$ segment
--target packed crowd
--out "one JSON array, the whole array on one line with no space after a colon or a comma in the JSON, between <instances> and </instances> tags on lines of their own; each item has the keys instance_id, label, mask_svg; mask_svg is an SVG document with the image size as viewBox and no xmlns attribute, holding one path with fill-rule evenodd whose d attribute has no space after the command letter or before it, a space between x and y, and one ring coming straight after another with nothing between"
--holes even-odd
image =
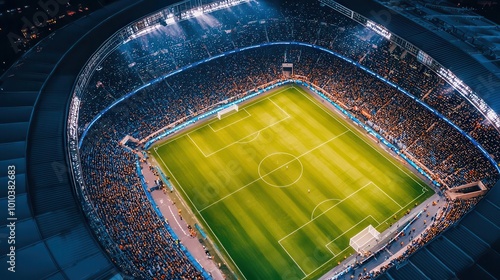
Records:
<instances>
[{"instance_id":1,"label":"packed crowd","mask_svg":"<svg viewBox=\"0 0 500 280\"><path fill-rule=\"evenodd\" d=\"M114 130L108 130L106 124L89 135L92 145L84 145L81 150L84 178L87 183L84 193L91 202L98 217L105 225L107 233L118 247L120 252L129 262L119 264L127 275L132 276L137 279L202 279L200 272L196 270L181 250L179 242L172 237L166 228L166 221L160 220L148 200L140 183L135 166L135 155L124 148L117 146Z\"/></svg>"},{"instance_id":2,"label":"packed crowd","mask_svg":"<svg viewBox=\"0 0 500 280\"><path fill-rule=\"evenodd\" d=\"M141 139L177 121L188 118L220 105L229 98L241 97L263 85L283 78L280 63L289 62L294 63L294 77L311 83L323 89L332 100L369 125L430 171L435 178L452 187L480 180L490 187L498 177L495 169L470 141L445 122L399 91L353 65L325 52L307 47L281 45L262 47L232 54L201 64L145 88L111 109L91 128L82 145L80 152L86 186L85 193L93 204L95 210L107 227L111 237L128 258L131 265L123 265L129 274L142 278L195 278L200 276L181 251L146 199L134 169L134 156L117 144L126 134ZM210 27L197 20L185 21L131 41L121 46L104 60L92 77L86 93L82 98L79 120L80 134L97 114L118 98L153 79L194 62L241 47L276 41L301 41L325 47L356 61L391 81L400 85L409 92L437 109L474 137L496 158L500 158L500 135L494 128L449 86L419 63L414 57L377 35L317 4L303 4L285 3L286 8L271 9L253 2L234 9L211 14Z\"/></svg>"},{"instance_id":3,"label":"packed crowd","mask_svg":"<svg viewBox=\"0 0 500 280\"><path fill-rule=\"evenodd\" d=\"M439 118L405 95L351 64L318 50L307 47L281 45L264 47L234 54L195 67L164 80L147 88L111 109L88 134L81 149L82 163L90 197L104 217L111 220L106 224L113 228L123 225L131 232L120 229L111 233L136 234L135 228L118 220L125 204L114 205L125 199L130 199L129 192L144 196L134 173L133 157L116 143L128 134L140 140L178 119L196 115L236 95L242 96L264 84L283 78L279 65L285 60L294 62L295 76L313 83L325 89L331 98L360 119L377 123L376 129L387 137L402 143L408 153L412 154L430 169L440 174L451 187L479 180L494 181L495 171L491 165L473 146L467 139ZM157 236L167 236L164 249L173 244L162 226L153 229L161 232ZM125 240L121 235L113 236L124 249L128 248L125 244L133 244L132 240ZM153 259L165 253L150 243ZM145 237L152 233L143 230L144 223L138 229ZM158 222L150 210L151 226ZM111 216L106 215L110 209L117 209ZM128 223L140 217L132 216ZM106 186L110 185L114 187L108 192ZM130 252L135 258L142 259L142 255L137 256ZM149 207L147 202L140 207ZM137 213L130 210L126 213Z\"/></svg>"},{"instance_id":4,"label":"packed crowd","mask_svg":"<svg viewBox=\"0 0 500 280\"><path fill-rule=\"evenodd\" d=\"M447 207L439 216L432 220L432 224L417 238L413 239L402 254L377 270L363 273L357 275L356 279L374 279L396 265L404 262L407 258L420 249L437 236L443 233L447 229L454 225L464 214L471 210L474 205L476 205L480 198L473 198L475 199L449 201Z\"/></svg>"},{"instance_id":5,"label":"packed crowd","mask_svg":"<svg viewBox=\"0 0 500 280\"><path fill-rule=\"evenodd\" d=\"M122 45L105 59L92 77L86 93L82 99L79 121L81 130L102 110L118 98L151 80L162 76L174 70L209 57L239 48L268 42L289 41L306 42L327 48L354 60L404 88L414 95L437 109L467 132L473 134L494 157L500 158L500 136L489 122L442 80L405 51L365 28L326 8L320 8L318 3L304 4L290 2L274 8L253 2L237 9L217 11L207 19L193 19L162 28Z\"/></svg>"},{"instance_id":6,"label":"packed crowd","mask_svg":"<svg viewBox=\"0 0 500 280\"><path fill-rule=\"evenodd\" d=\"M152 133L178 120L192 116L221 104L225 100L255 89L260 85L282 78L280 67L282 62L286 60L294 63L294 76L313 83L328 92L332 99L363 121L371 123L372 127L433 173L438 180L451 187L483 179L495 179L496 172L493 167L467 139L430 111L423 109L421 105L392 87L352 65L332 55L307 47L293 47L280 45L263 47L227 56L202 64L150 86L113 108L108 114L124 132L138 139L143 139Z\"/></svg>"}]
</instances>

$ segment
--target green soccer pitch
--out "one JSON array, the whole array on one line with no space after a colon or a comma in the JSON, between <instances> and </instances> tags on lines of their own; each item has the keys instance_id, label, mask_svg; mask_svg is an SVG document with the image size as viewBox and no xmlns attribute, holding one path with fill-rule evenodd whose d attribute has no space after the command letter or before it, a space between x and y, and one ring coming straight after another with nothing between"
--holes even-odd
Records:
<instances>
[{"instance_id":1,"label":"green soccer pitch","mask_svg":"<svg viewBox=\"0 0 500 280\"><path fill-rule=\"evenodd\" d=\"M361 133L303 89L296 86L285 86L248 103L219 119L212 118L158 144L150 150L173 182L227 260L232 261L237 273L247 279L314 279L325 273L355 251L349 245L349 239L371 224L380 232L386 229L407 211L428 198L435 192L402 164L371 142Z\"/></svg>"}]
</instances>

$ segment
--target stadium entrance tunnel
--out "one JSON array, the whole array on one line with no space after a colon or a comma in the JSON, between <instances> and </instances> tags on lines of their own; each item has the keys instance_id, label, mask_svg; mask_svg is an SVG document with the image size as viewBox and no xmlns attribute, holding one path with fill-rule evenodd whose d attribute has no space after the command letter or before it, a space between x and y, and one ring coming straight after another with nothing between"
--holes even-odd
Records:
<instances>
[{"instance_id":1,"label":"stadium entrance tunnel","mask_svg":"<svg viewBox=\"0 0 500 280\"><path fill-rule=\"evenodd\" d=\"M294 184L299 181L302 176L303 172L303 166L299 158L289 153L281 152L277 152L269 155L262 159L258 166L258 172L261 179L270 186L280 188L292 186Z\"/></svg>"}]
</instances>

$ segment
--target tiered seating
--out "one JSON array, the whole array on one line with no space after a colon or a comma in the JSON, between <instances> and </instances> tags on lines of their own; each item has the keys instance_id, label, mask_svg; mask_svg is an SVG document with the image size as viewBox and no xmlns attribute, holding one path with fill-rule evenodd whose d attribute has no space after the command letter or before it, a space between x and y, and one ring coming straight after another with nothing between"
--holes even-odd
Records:
<instances>
[{"instance_id":1,"label":"tiered seating","mask_svg":"<svg viewBox=\"0 0 500 280\"><path fill-rule=\"evenodd\" d=\"M189 262L152 209L143 192L134 170L135 156L117 144L126 134L141 139L175 121L193 116L215 107L228 98L240 97L262 85L281 79L281 62L294 62L295 77L319 86L329 93L329 97L361 120L371 123L374 129L415 158L451 187L480 180L490 187L498 175L493 166L469 141L448 124L407 96L352 64L317 49L288 45L262 47L226 56L197 66L145 88L111 109L92 127L84 140L80 153L86 186L85 192L111 237L130 262L121 265L126 272L138 278L197 278L201 275ZM275 13L255 4L245 5L228 13L224 11L215 12L212 16L215 24L209 25L192 20L141 37L121 46L107 57L95 71L81 100L79 127L81 133L92 119L114 101L151 80L198 61L233 49L267 42L287 40L312 43L335 51L362 64L404 88L435 107L479 140L494 155L500 155L499 135L486 123L482 117L449 86L418 63L415 58L387 42L379 36L331 12L326 13L316 2L282 7ZM478 233L473 220L466 220L463 225L451 230L450 240L470 256L477 256L486 246L481 239L490 241L494 235L488 232ZM436 221L428 232L401 259L419 248L458 220L476 201L453 205L441 221ZM391 275L404 277L415 273L429 276L448 277L447 271L438 265L420 273L411 261L398 270L391 271ZM419 252L423 258L441 258L430 249ZM498 227L498 220L485 213L480 219L491 218Z\"/></svg>"}]
</instances>

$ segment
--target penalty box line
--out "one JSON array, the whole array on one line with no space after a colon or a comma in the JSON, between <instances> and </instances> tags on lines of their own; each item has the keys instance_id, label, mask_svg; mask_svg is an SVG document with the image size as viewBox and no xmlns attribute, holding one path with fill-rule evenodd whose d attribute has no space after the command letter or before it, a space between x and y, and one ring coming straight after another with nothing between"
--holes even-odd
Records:
<instances>
[{"instance_id":1,"label":"penalty box line","mask_svg":"<svg viewBox=\"0 0 500 280\"><path fill-rule=\"evenodd\" d=\"M334 239L329 242L324 246L332 253L333 257L329 260L327 262L341 254L344 251L349 248L349 246L344 249L337 254L336 254L329 248L329 244L333 243L338 239L343 236L348 232L366 220L366 219L371 218L376 222L379 223L372 215L367 215L367 216L354 225L352 226Z\"/></svg>"},{"instance_id":2,"label":"penalty box line","mask_svg":"<svg viewBox=\"0 0 500 280\"><path fill-rule=\"evenodd\" d=\"M370 181L362 187L343 199L338 202L334 205L328 208L322 213L282 238L278 242L284 250L294 262L305 275L304 278L310 275L335 258L340 255L344 252L349 249L349 246L345 248L337 254L333 252L329 245L363 222L367 219L370 218L377 223L377 227L382 224L370 214L366 216L361 220L352 226L348 229L344 231L334 239L324 245L328 251L332 254L332 257L319 266L308 274L304 272L304 271L294 258L290 254L286 249L281 242L299 230L334 208L339 204L346 200L358 192L365 188L371 184L388 197L396 203L400 208L394 214L400 211L404 208L400 205L391 197L376 184L374 182ZM388 218L390 218L394 215L392 215Z\"/></svg>"},{"instance_id":3,"label":"penalty box line","mask_svg":"<svg viewBox=\"0 0 500 280\"><path fill-rule=\"evenodd\" d=\"M333 240L324 245L327 249L332 255L332 257L324 262L324 263L320 265L315 269L308 274L302 268L281 243L281 240L278 241L279 244L300 270L305 274L304 278L310 275L333 259L340 255L344 252L349 249L349 246L344 249L337 254L336 254L327 246L330 244L334 242L339 238L343 236L347 232L349 231L370 217L376 221L371 215L368 215L350 228L345 231Z\"/></svg>"},{"instance_id":4,"label":"penalty box line","mask_svg":"<svg viewBox=\"0 0 500 280\"><path fill-rule=\"evenodd\" d=\"M427 189L423 188L422 193L415 198L407 204L397 211L395 212L391 215L385 220L381 222L378 222L373 216L369 215L352 227L346 231L341 235L340 235L325 245L326 247L334 256L321 265L303 278L302 279L313 273L324 265L329 262L336 257L340 255L344 252L349 249L349 246L344 249L337 254L333 253L333 251L327 246L330 244L334 242L339 238L345 234L345 232L349 231L360 223L367 219L369 217L370 217L375 221L378 223L377 227L384 223L388 220L392 218L393 216L404 208L412 203L416 200L427 192ZM380 189L375 183L373 183L376 187Z\"/></svg>"},{"instance_id":5,"label":"penalty box line","mask_svg":"<svg viewBox=\"0 0 500 280\"><path fill-rule=\"evenodd\" d=\"M156 148L161 148L161 147L170 143L177 140L178 139L185 136L183 133L182 135L175 137L174 137L168 141L157 146ZM281 93L281 92L292 89L296 89L292 86L291 86L284 88L274 93L273 93L269 96L266 98L270 98ZM254 103L250 104L247 106L244 107L247 108L257 104L264 100L267 100L264 98L261 100L259 100ZM203 125L191 131L190 133L197 131L206 126L207 125ZM209 124L213 123L217 121L217 119L214 120L208 123Z\"/></svg>"},{"instance_id":6,"label":"penalty box line","mask_svg":"<svg viewBox=\"0 0 500 280\"><path fill-rule=\"evenodd\" d=\"M422 191L422 193L420 194L401 208L401 209L395 212L390 216L379 224L377 227L386 222L390 219L400 211L402 210L413 203L414 201L418 199L428 191L427 189L423 188Z\"/></svg>"},{"instance_id":7,"label":"penalty box line","mask_svg":"<svg viewBox=\"0 0 500 280\"><path fill-rule=\"evenodd\" d=\"M312 219L288 234L279 240L277 241L280 242L287 238L299 230L317 219L327 213L327 212L346 200L371 184L373 183L370 181L362 187L348 195L348 196L342 199L338 202L332 206L328 208L322 213Z\"/></svg>"},{"instance_id":8,"label":"penalty box line","mask_svg":"<svg viewBox=\"0 0 500 280\"><path fill-rule=\"evenodd\" d=\"M206 159L208 157L203 151L191 137L189 133L185 135L190 139L190 140L198 149L203 155Z\"/></svg>"},{"instance_id":9,"label":"penalty box line","mask_svg":"<svg viewBox=\"0 0 500 280\"><path fill-rule=\"evenodd\" d=\"M307 222L295 230L285 236L278 241L279 244L284 250L287 254L297 266L305 275L303 279L313 273L324 265L329 262L337 256L341 254L349 248L349 246L337 254L333 253L333 251L327 246L336 240L347 232L361 223L365 220L370 217L376 222L379 223L372 215L368 215L350 228L345 231L340 235L333 240L324 245L327 249L327 250L331 252L333 256L315 269L308 274L304 272L302 268L281 243L284 240L299 230L315 220L325 214L329 211L361 190L373 183L375 185L374 183L370 181L362 187L349 195L335 204L313 219Z\"/></svg>"},{"instance_id":10,"label":"penalty box line","mask_svg":"<svg viewBox=\"0 0 500 280\"><path fill-rule=\"evenodd\" d=\"M252 104L248 106L243 108L241 111L245 111L247 114L247 116L235 121L220 128L216 129L213 128L212 125L213 124L217 122L217 121L212 122L207 125L212 129L213 132L217 132L225 128L233 125L243 120L252 116L252 114L247 111L246 108L256 104ZM260 102L267 99L268 100L272 103L279 109L288 117L291 117L286 111L269 97L259 101ZM226 116L227 117L238 113L239 112L234 112ZM248 136L255 134L253 133ZM223 119L222 117L221 121Z\"/></svg>"},{"instance_id":11,"label":"penalty box line","mask_svg":"<svg viewBox=\"0 0 500 280\"><path fill-rule=\"evenodd\" d=\"M307 274L297 262L286 249L282 244L278 241L279 244L287 254L290 258L296 265L301 271L304 275L304 278L308 276L310 274Z\"/></svg>"},{"instance_id":12,"label":"penalty box line","mask_svg":"<svg viewBox=\"0 0 500 280\"><path fill-rule=\"evenodd\" d=\"M375 186L376 187L384 194L390 199L397 205L401 208L397 211L399 212L402 208L403 210L403 206L402 206L395 200L382 189L375 183L373 181L373 183Z\"/></svg>"},{"instance_id":13,"label":"penalty box line","mask_svg":"<svg viewBox=\"0 0 500 280\"><path fill-rule=\"evenodd\" d=\"M217 122L217 121L212 122L206 125L210 127L213 132L217 132L225 128L233 125L239 122L252 116L244 107L243 109L239 111L244 111L248 114L246 116L233 122L222 127L218 129L214 129L211 124L213 124ZM238 113L239 112L235 112L233 113L226 116L227 117L228 117ZM219 120L219 121L223 119L223 118Z\"/></svg>"},{"instance_id":14,"label":"penalty box line","mask_svg":"<svg viewBox=\"0 0 500 280\"><path fill-rule=\"evenodd\" d=\"M334 254L327 246L327 248L334 256L327 260L322 264L320 265L308 274L305 275L301 280L302 280L311 275L321 268L327 264L331 261L338 256L342 254L349 249L349 246L348 246L337 254Z\"/></svg>"},{"instance_id":15,"label":"penalty box line","mask_svg":"<svg viewBox=\"0 0 500 280\"><path fill-rule=\"evenodd\" d=\"M278 108L286 115L289 117L291 117L286 111L271 99L269 98L271 97L267 97L267 99L271 102Z\"/></svg>"},{"instance_id":16,"label":"penalty box line","mask_svg":"<svg viewBox=\"0 0 500 280\"><path fill-rule=\"evenodd\" d=\"M223 147L219 149L208 154L205 154L192 138L190 137L189 132L187 135L191 140L204 156L206 158L211 156L233 145L241 143L242 140L254 134L259 133L280 123L286 120L292 118L288 116L276 122L271 124L248 135Z\"/></svg>"},{"instance_id":17,"label":"penalty box line","mask_svg":"<svg viewBox=\"0 0 500 280\"><path fill-rule=\"evenodd\" d=\"M253 132L252 133L241 138L219 149L208 154L205 154L203 151L190 136L190 134L198 130L198 129L189 133L186 134L204 156L206 158L223 150L228 148L229 147L239 143L246 138L254 134L259 133L280 123L288 119L289 119L293 118L285 111L273 101L268 97L266 98L261 100L256 103L261 102L268 99L270 101L278 108L287 115L286 116L286 117L279 120L273 123L268 125L265 127ZM247 112L250 116L248 116L233 123L236 123L253 115ZM210 122L209 124L207 124L212 130L214 129L210 126ZM254 104L248 106L252 106L256 104L255 102ZM232 125L231 123L230 125L224 126L226 127ZM221 129L218 130L213 132L216 132L221 130ZM241 109L246 111L245 108Z\"/></svg>"}]
</instances>

